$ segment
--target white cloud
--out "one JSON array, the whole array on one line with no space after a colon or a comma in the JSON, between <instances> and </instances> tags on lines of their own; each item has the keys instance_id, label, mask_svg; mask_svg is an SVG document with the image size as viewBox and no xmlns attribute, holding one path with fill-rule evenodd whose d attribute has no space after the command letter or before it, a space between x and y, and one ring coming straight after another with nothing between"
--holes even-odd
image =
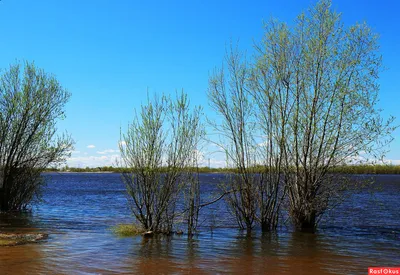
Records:
<instances>
[{"instance_id":1,"label":"white cloud","mask_svg":"<svg viewBox=\"0 0 400 275\"><path fill-rule=\"evenodd\" d=\"M400 160L394 159L385 159L383 163L385 164L396 165L400 165Z\"/></svg>"},{"instance_id":2,"label":"white cloud","mask_svg":"<svg viewBox=\"0 0 400 275\"><path fill-rule=\"evenodd\" d=\"M260 147L267 147L269 144L267 140L261 143L256 144Z\"/></svg>"},{"instance_id":3,"label":"white cloud","mask_svg":"<svg viewBox=\"0 0 400 275\"><path fill-rule=\"evenodd\" d=\"M364 156L354 156L356 157L352 157L346 158L346 162L353 165L357 165L361 164L361 165L365 164L370 165L400 165L400 159L385 159L387 158L382 159L372 158L368 158Z\"/></svg>"},{"instance_id":4,"label":"white cloud","mask_svg":"<svg viewBox=\"0 0 400 275\"><path fill-rule=\"evenodd\" d=\"M95 145L88 145L87 148L91 148L89 149L95 148Z\"/></svg>"},{"instance_id":5,"label":"white cloud","mask_svg":"<svg viewBox=\"0 0 400 275\"><path fill-rule=\"evenodd\" d=\"M119 152L119 150L109 149L107 149L103 151L97 151L97 154L106 154L115 153Z\"/></svg>"},{"instance_id":6,"label":"white cloud","mask_svg":"<svg viewBox=\"0 0 400 275\"><path fill-rule=\"evenodd\" d=\"M225 160L211 159L209 161L210 167L215 168L225 168L226 166L226 162ZM203 166L208 166L208 164L207 162L206 165Z\"/></svg>"},{"instance_id":7,"label":"white cloud","mask_svg":"<svg viewBox=\"0 0 400 275\"><path fill-rule=\"evenodd\" d=\"M67 165L71 167L83 168L88 167L98 167L109 166L113 166L118 165L116 164L120 162L120 155L118 154L113 154L113 155L91 156L84 156L72 157L68 159L67 160Z\"/></svg>"},{"instance_id":8,"label":"white cloud","mask_svg":"<svg viewBox=\"0 0 400 275\"><path fill-rule=\"evenodd\" d=\"M202 154L200 159L199 157L199 161L198 165L201 167L208 167L210 166L212 168L222 168L226 167L226 160L225 160L218 158L203 155Z\"/></svg>"}]
</instances>

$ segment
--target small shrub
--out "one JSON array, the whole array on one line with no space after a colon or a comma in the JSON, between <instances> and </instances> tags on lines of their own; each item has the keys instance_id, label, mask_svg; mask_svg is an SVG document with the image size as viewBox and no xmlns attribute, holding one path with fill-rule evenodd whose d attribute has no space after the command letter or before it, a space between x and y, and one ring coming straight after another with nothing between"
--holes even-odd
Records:
<instances>
[{"instance_id":1,"label":"small shrub","mask_svg":"<svg viewBox=\"0 0 400 275\"><path fill-rule=\"evenodd\" d=\"M124 237L134 236L139 235L145 232L145 231L140 225L134 224L121 224L114 226L112 229L113 232L119 236Z\"/></svg>"}]
</instances>

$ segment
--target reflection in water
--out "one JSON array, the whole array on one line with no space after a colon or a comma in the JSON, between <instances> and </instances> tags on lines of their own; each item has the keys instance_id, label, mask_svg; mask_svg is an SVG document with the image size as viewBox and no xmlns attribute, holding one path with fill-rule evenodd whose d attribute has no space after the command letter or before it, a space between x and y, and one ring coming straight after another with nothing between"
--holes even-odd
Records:
<instances>
[{"instance_id":1,"label":"reflection in water","mask_svg":"<svg viewBox=\"0 0 400 275\"><path fill-rule=\"evenodd\" d=\"M133 253L143 259L152 259L167 258L171 256L172 242L172 236L155 236L151 238L142 238L141 245L138 250L137 253Z\"/></svg>"},{"instance_id":2,"label":"reflection in water","mask_svg":"<svg viewBox=\"0 0 400 275\"><path fill-rule=\"evenodd\" d=\"M291 233L290 236L287 247L287 257L281 260L283 265L284 270L288 273L298 271L298 274L329 274L325 267L328 263L329 259L333 258L336 256L330 253L322 244L318 238L318 236L314 234L302 233ZM337 274L335 271L333 274Z\"/></svg>"},{"instance_id":3,"label":"reflection in water","mask_svg":"<svg viewBox=\"0 0 400 275\"><path fill-rule=\"evenodd\" d=\"M225 272L229 273L233 272L255 274L331 274L319 268L318 263L313 261L313 257L309 257L307 251L303 251L302 244L298 243L291 234L283 234L279 235L274 233L260 235L254 234L250 237L239 235L229 244L230 250L230 254L225 256L220 257L219 262L215 265L217 272ZM319 250L318 246L313 249Z\"/></svg>"},{"instance_id":4,"label":"reflection in water","mask_svg":"<svg viewBox=\"0 0 400 275\"><path fill-rule=\"evenodd\" d=\"M396 178L383 177L384 187L382 192L376 194L376 199L385 205L378 210L366 194L356 194L338 210L329 225L329 219L317 234L301 234L282 229L277 233L262 234L256 230L251 236L232 228L233 223L225 213L215 221L216 227L210 232L213 209L218 209L218 213L223 212L224 207L223 201L202 213L200 219L205 221L200 234L188 239L185 235L162 236L146 239L141 237L119 238L110 231L110 227L118 223L129 223L132 218L126 204L125 195L125 188L118 174L58 174L53 176L44 192L45 202L31 213L8 215L0 214L0 231L37 232L50 233L49 239L36 244L11 247L0 247L0 274L113 274L118 273L133 274L184 273L207 274L223 273L262 274L366 274L368 266L384 265L393 266L400 262L400 215L397 204L400 192L400 176ZM214 175L201 175L201 181L205 183L204 192L211 195L215 190L215 179L219 176Z\"/></svg>"},{"instance_id":5,"label":"reflection in water","mask_svg":"<svg viewBox=\"0 0 400 275\"><path fill-rule=\"evenodd\" d=\"M0 211L0 230L4 232L12 232L18 229L18 232L33 231L31 230L36 231L34 225L32 212L12 213L1 213Z\"/></svg>"},{"instance_id":6,"label":"reflection in water","mask_svg":"<svg viewBox=\"0 0 400 275\"><path fill-rule=\"evenodd\" d=\"M189 264L193 265L193 264L198 258L197 254L198 254L199 245L199 241L193 237L189 237L187 241L187 251L186 256L187 254L187 260Z\"/></svg>"},{"instance_id":7,"label":"reflection in water","mask_svg":"<svg viewBox=\"0 0 400 275\"><path fill-rule=\"evenodd\" d=\"M140 246L138 250L134 252L135 257L136 261L136 267L137 269L135 273L144 273L148 272L150 274L171 273L176 272L179 268L176 262L172 253L173 245L176 245L176 242L173 242L171 236L157 236L152 238L143 238Z\"/></svg>"}]
</instances>

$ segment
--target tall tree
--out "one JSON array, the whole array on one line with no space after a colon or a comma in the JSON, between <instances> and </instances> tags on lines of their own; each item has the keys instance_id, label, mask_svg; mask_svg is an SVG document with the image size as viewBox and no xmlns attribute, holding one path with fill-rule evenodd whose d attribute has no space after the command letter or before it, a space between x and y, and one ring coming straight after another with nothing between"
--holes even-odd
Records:
<instances>
[{"instance_id":1,"label":"tall tree","mask_svg":"<svg viewBox=\"0 0 400 275\"><path fill-rule=\"evenodd\" d=\"M69 93L61 86L54 76L47 74L42 69L37 69L33 63L26 63L22 70L20 64L13 65L0 77L0 211L23 210L39 193L42 182L40 174L48 166L62 162L68 156L73 144L72 140L68 135L56 136L56 121L65 117L64 107L70 97Z\"/></svg>"},{"instance_id":2,"label":"tall tree","mask_svg":"<svg viewBox=\"0 0 400 275\"><path fill-rule=\"evenodd\" d=\"M259 98L274 100L273 109L275 122L273 134L279 137L280 142L277 146L284 163L284 179L288 189L289 213L295 226L299 230L313 231L319 219L336 195L340 195L340 191L349 181L334 176L330 173L334 167L348 163L364 154L376 159L381 158L384 153L384 145L391 141L391 133L393 129L393 117L384 122L377 107L379 86L378 79L382 66L377 37L365 23L354 25L346 29L341 22L340 15L332 10L330 1L322 0L308 12L298 16L295 27L290 28L285 24L274 20L267 24L263 43L257 47L259 52L256 64L256 74L253 78Z\"/></svg>"},{"instance_id":3,"label":"tall tree","mask_svg":"<svg viewBox=\"0 0 400 275\"><path fill-rule=\"evenodd\" d=\"M252 77L252 69L241 53L236 49L232 49L226 56L225 68L218 71L210 78L208 96L211 105L219 115L219 120L210 123L222 139L217 144L225 153L229 164L237 172L228 175L227 182L222 185L226 200L240 227L250 232L256 223L260 223L263 231L269 231L276 228L278 221L279 210L283 194L280 190L281 183L280 168L281 163L279 153L275 149L269 150L270 146L276 145L272 132L276 128L266 127L260 127L265 120L270 121L271 114L264 107L271 109L271 102L264 102L269 106L263 106L256 94L252 92L254 81L250 81ZM257 102L261 103L260 108L265 117L257 116ZM267 139L257 139L257 135L264 135ZM262 123L256 118L261 119Z\"/></svg>"}]
</instances>

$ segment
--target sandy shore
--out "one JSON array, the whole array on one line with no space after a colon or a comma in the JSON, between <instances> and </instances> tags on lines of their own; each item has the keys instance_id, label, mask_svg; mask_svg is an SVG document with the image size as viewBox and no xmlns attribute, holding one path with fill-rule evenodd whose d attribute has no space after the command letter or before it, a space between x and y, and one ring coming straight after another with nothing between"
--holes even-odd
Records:
<instances>
[{"instance_id":1,"label":"sandy shore","mask_svg":"<svg viewBox=\"0 0 400 275\"><path fill-rule=\"evenodd\" d=\"M48 236L47 234L41 233L31 233L27 234L17 233L0 233L0 246L9 246L20 245L29 243L33 243L47 238Z\"/></svg>"}]
</instances>

